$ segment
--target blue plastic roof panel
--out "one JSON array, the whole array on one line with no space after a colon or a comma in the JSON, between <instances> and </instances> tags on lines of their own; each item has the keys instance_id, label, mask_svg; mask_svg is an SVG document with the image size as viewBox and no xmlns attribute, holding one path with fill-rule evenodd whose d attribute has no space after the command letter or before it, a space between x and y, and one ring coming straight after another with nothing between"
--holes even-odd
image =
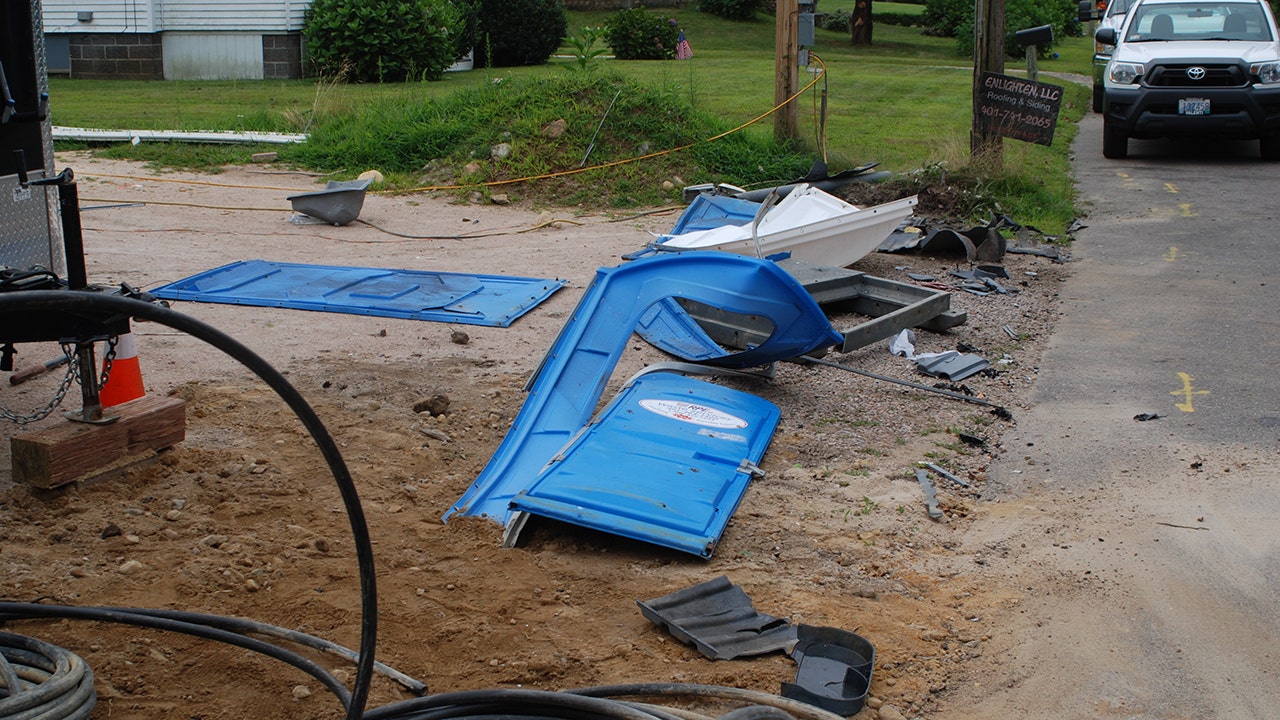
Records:
<instances>
[{"instance_id":1,"label":"blue plastic roof panel","mask_svg":"<svg viewBox=\"0 0 1280 720\"><path fill-rule=\"evenodd\" d=\"M639 377L614 399L598 420L575 437L512 503L514 509L710 558L720 537L743 496L776 428L780 412L773 403L749 394L672 373L654 373Z\"/></svg>"},{"instance_id":2,"label":"blue plastic roof panel","mask_svg":"<svg viewBox=\"0 0 1280 720\"><path fill-rule=\"evenodd\" d=\"M505 327L563 286L562 280L373 268L313 265L255 260L236 262L180 280L150 291L157 297L165 299L284 308L479 325Z\"/></svg>"}]
</instances>

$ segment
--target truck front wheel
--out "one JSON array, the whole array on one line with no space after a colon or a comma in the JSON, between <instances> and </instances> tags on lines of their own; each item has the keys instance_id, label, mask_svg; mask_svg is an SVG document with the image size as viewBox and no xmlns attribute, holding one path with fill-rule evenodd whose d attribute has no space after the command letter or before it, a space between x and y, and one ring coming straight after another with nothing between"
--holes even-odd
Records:
<instances>
[{"instance_id":1,"label":"truck front wheel","mask_svg":"<svg viewBox=\"0 0 1280 720\"><path fill-rule=\"evenodd\" d=\"M1113 126L1111 123L1104 120L1103 145L1103 156L1109 159L1124 159L1127 155L1128 135L1122 130Z\"/></svg>"},{"instance_id":2,"label":"truck front wheel","mask_svg":"<svg viewBox=\"0 0 1280 720\"><path fill-rule=\"evenodd\" d=\"M1276 161L1280 160L1280 133L1273 133L1268 135L1263 135L1260 139L1260 154L1263 161Z\"/></svg>"}]
</instances>

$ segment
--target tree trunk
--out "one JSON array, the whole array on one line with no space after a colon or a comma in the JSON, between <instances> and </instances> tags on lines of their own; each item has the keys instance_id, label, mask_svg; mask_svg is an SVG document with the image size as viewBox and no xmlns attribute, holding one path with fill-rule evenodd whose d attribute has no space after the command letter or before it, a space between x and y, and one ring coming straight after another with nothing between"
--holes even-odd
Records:
<instances>
[{"instance_id":1,"label":"tree trunk","mask_svg":"<svg viewBox=\"0 0 1280 720\"><path fill-rule=\"evenodd\" d=\"M851 19L851 44L855 46L872 46L872 32L873 28L872 17L872 0L856 0Z\"/></svg>"}]
</instances>

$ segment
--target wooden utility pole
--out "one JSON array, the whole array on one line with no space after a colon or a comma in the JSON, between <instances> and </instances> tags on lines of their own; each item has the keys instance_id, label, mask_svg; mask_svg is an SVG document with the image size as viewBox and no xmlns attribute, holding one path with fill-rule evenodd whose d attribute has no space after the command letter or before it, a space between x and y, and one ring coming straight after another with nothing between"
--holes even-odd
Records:
<instances>
[{"instance_id":1,"label":"wooden utility pole","mask_svg":"<svg viewBox=\"0 0 1280 720\"><path fill-rule=\"evenodd\" d=\"M971 133L971 159L975 164L992 171L999 171L1002 167L1002 140L1000 136L982 131L979 115L982 73L986 72L1002 74L1004 69L1005 0L975 0L974 44L973 109L973 121Z\"/></svg>"},{"instance_id":2,"label":"wooden utility pole","mask_svg":"<svg viewBox=\"0 0 1280 720\"><path fill-rule=\"evenodd\" d=\"M786 103L775 114L775 139L782 142L798 139L798 103L794 100L786 102L798 89L798 0L777 0L776 7L775 105Z\"/></svg>"}]
</instances>

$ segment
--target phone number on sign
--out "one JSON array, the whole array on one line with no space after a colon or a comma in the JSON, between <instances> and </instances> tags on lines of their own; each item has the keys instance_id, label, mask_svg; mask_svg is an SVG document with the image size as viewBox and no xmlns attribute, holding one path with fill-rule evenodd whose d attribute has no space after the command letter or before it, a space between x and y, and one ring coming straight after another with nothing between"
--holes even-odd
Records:
<instances>
[{"instance_id":1,"label":"phone number on sign","mask_svg":"<svg viewBox=\"0 0 1280 720\"><path fill-rule=\"evenodd\" d=\"M1054 118L1032 115L1001 108L981 107L982 115L996 119L1003 123L1009 123L1027 125L1042 128L1050 128L1054 122Z\"/></svg>"}]
</instances>

